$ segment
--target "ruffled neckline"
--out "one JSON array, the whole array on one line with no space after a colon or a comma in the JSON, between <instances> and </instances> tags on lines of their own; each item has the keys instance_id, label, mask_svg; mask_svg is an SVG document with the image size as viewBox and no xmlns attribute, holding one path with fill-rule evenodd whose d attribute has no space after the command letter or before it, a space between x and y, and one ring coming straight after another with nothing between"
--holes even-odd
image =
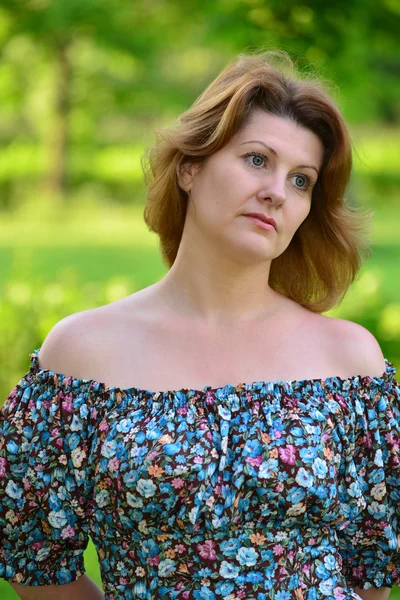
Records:
<instances>
[{"instance_id":1,"label":"ruffled neckline","mask_svg":"<svg viewBox=\"0 0 400 600\"><path fill-rule=\"evenodd\" d=\"M332 376L325 378L268 381L262 380L250 382L243 382L215 387L206 384L202 389L188 388L182 388L175 390L154 391L133 386L122 388L118 386L108 386L104 383L93 379L78 378L68 375L41 368L39 364L40 347L29 354L30 360L30 366L29 373L39 377L42 381L48 379L53 381L57 379L59 385L71 386L77 388L84 386L99 392L124 396L135 396L156 398L160 397L191 396L210 396L223 397L229 394L260 389L274 393L305 391L309 389L326 389L335 391L348 392L358 389L377 387L386 387L395 377L396 369L391 361L384 357L385 371L379 376L368 376L355 375L345 378L338 376Z\"/></svg>"}]
</instances>

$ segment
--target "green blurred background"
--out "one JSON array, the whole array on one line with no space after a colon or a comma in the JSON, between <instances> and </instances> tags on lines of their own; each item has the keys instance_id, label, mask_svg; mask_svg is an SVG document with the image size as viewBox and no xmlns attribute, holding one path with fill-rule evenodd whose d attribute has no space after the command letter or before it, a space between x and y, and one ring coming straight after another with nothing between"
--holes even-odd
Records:
<instances>
[{"instance_id":1,"label":"green blurred background","mask_svg":"<svg viewBox=\"0 0 400 600\"><path fill-rule=\"evenodd\" d=\"M372 255L340 307L326 314L356 321L369 329L378 338L385 356L400 369L400 244L399 240L400 122L400 0L337 0L335 4L314 0L303 3L291 0L181 0L0 0L0 365L0 405L28 367L28 353L39 347L51 327L65 315L116 300L155 282L165 274L156 237L145 229L142 218L145 195L140 159L146 146L153 144L155 128L172 123L237 53L259 49L281 49L287 51L304 72L315 71L332 83L332 95L349 123L354 145L354 171L347 196L353 205L373 210ZM87 573L101 584L95 549L91 544L86 553ZM0 579L0 597L5 600L17 597L5 581ZM400 590L394 586L389 600L400 599Z\"/></svg>"}]
</instances>

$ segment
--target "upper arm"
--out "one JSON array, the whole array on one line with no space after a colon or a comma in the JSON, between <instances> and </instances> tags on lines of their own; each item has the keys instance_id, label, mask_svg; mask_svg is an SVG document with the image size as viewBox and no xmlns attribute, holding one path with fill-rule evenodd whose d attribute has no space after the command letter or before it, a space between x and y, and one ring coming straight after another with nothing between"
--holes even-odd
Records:
<instances>
[{"instance_id":1,"label":"upper arm","mask_svg":"<svg viewBox=\"0 0 400 600\"><path fill-rule=\"evenodd\" d=\"M97 414L92 405L90 382L81 382L69 377L57 376L53 373L41 373L37 363L33 362L30 370L15 386L0 413L0 532L0 577L15 583L37 586L60 585L74 581L80 577L84 571L83 555L89 539L89 514L93 490L92 461L91 457L92 437L97 425Z\"/></svg>"}]
</instances>

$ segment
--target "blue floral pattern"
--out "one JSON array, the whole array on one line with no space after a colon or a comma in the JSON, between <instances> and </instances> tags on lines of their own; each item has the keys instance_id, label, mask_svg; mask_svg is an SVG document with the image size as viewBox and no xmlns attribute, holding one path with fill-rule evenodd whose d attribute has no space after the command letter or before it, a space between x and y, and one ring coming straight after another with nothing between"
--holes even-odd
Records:
<instances>
[{"instance_id":1,"label":"blue floral pattern","mask_svg":"<svg viewBox=\"0 0 400 600\"><path fill-rule=\"evenodd\" d=\"M83 554L90 536L97 549L106 599L253 600L360 600L353 587L365 588L400 585L400 389L393 364L385 358L385 372L379 377L360 376L290 381L241 383L222 387L155 392L134 387L123 389L87 379L79 379L39 368L39 349L30 354L31 368L10 393L0 413L0 576L10 581L33 586L68 583L84 574Z\"/></svg>"}]
</instances>

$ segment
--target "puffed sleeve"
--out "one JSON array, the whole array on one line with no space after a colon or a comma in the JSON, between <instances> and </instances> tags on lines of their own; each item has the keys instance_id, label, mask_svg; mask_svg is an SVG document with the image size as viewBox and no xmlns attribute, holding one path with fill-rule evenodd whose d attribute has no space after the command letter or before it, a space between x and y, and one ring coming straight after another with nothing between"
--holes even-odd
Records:
<instances>
[{"instance_id":1,"label":"puffed sleeve","mask_svg":"<svg viewBox=\"0 0 400 600\"><path fill-rule=\"evenodd\" d=\"M400 387L395 378L395 367L385 358L386 372L382 378L363 378L359 389L353 390L354 419L346 438L347 448L340 467L341 478L339 488L339 495L346 519L344 528L338 531L339 543L339 551L343 561L342 569L348 583L353 586L363 589L389 587L400 584Z\"/></svg>"},{"instance_id":2,"label":"puffed sleeve","mask_svg":"<svg viewBox=\"0 0 400 600\"><path fill-rule=\"evenodd\" d=\"M30 355L32 363L29 373L22 378L11 392L0 411L0 576L8 581L31 586L69 583L84 573L83 553L88 543L88 521L91 506L92 478L90 471L90 441L93 428L88 386L82 386L80 382L85 381L62 376L39 368L36 351Z\"/></svg>"}]
</instances>

